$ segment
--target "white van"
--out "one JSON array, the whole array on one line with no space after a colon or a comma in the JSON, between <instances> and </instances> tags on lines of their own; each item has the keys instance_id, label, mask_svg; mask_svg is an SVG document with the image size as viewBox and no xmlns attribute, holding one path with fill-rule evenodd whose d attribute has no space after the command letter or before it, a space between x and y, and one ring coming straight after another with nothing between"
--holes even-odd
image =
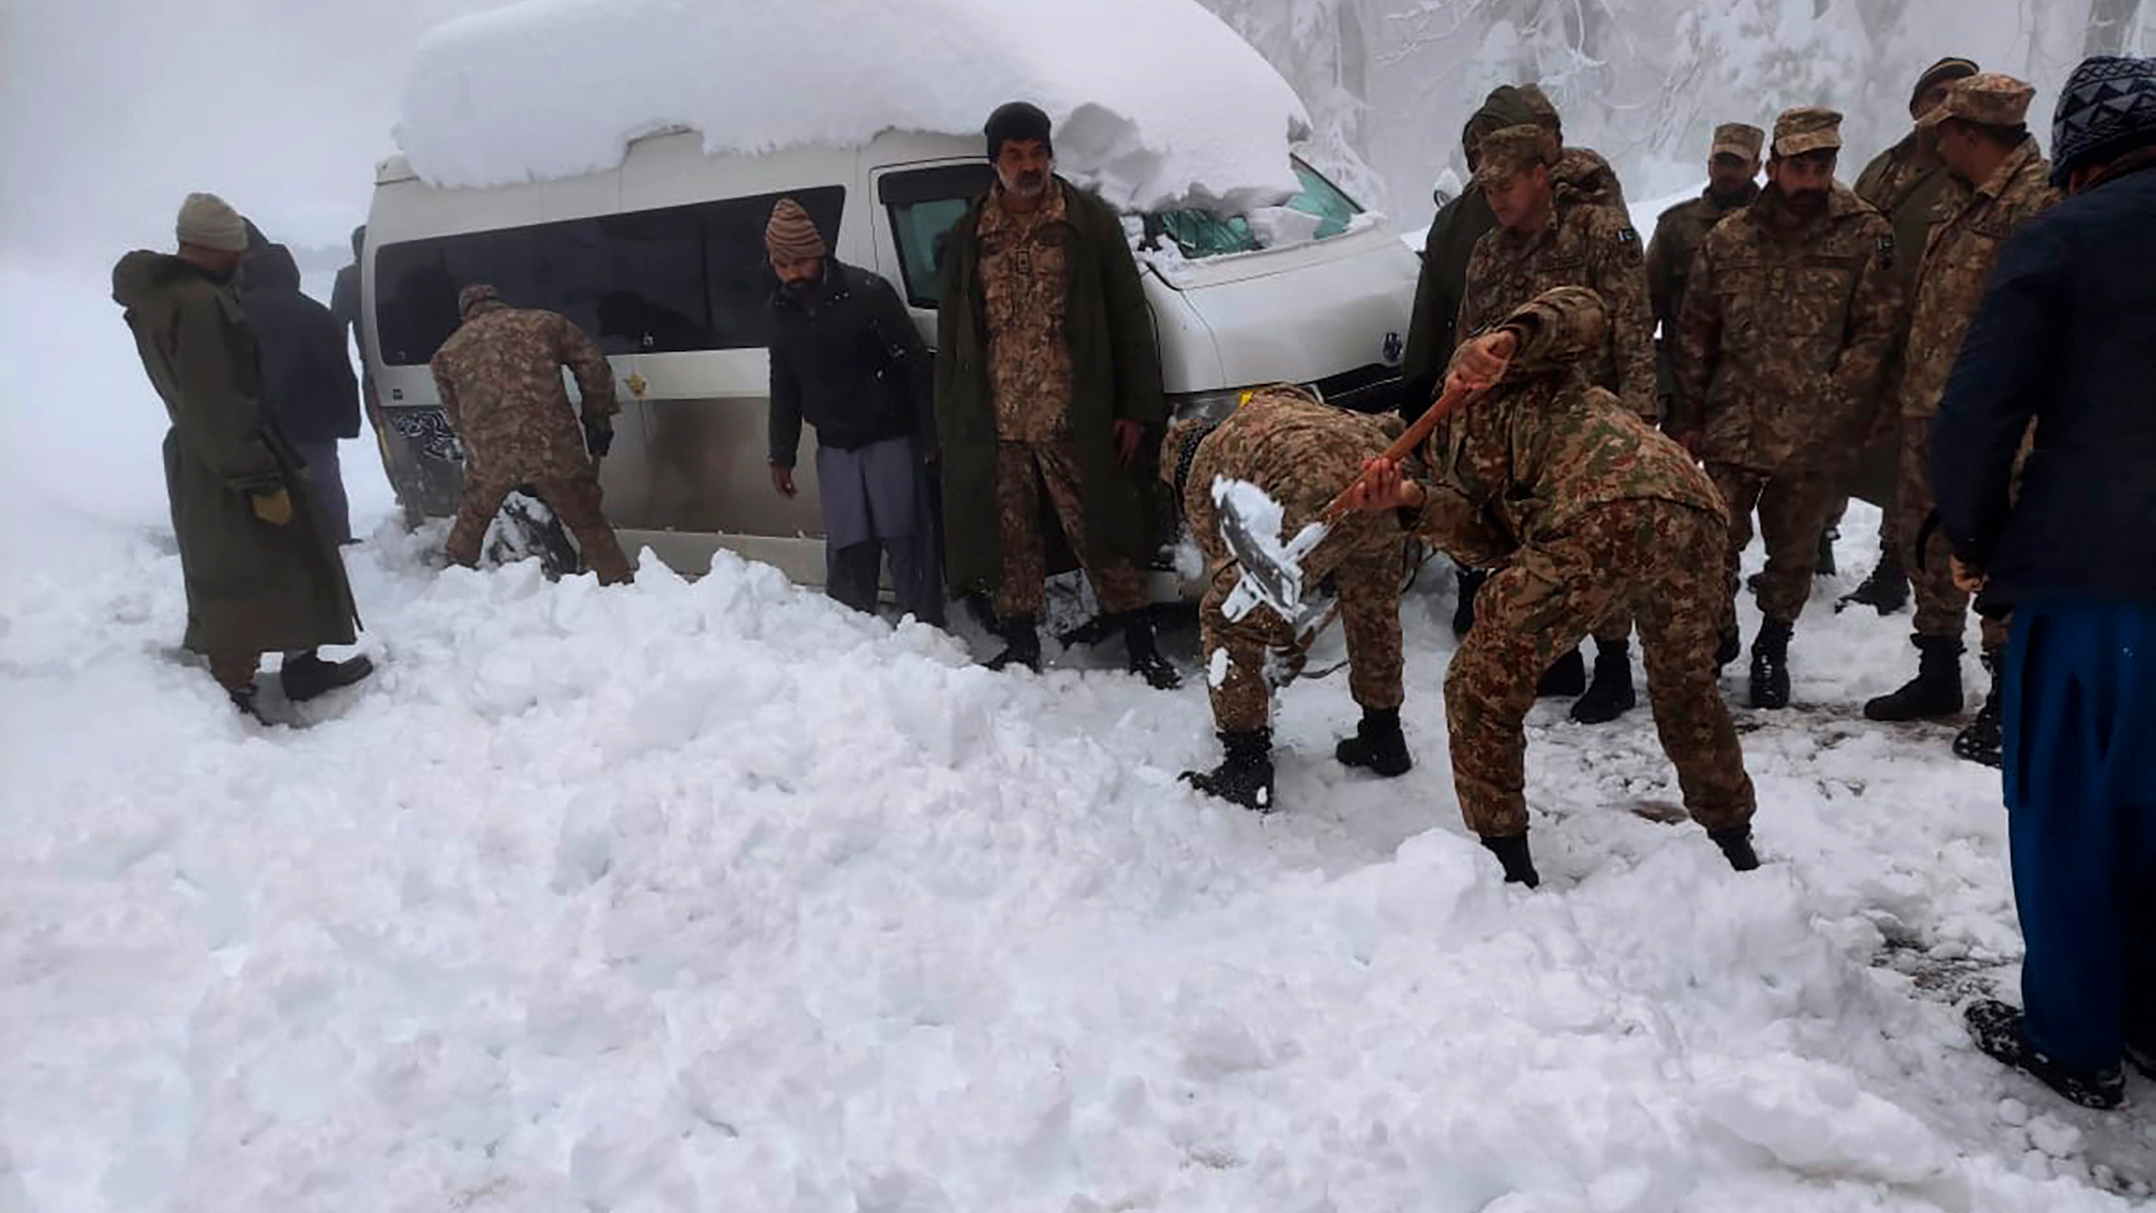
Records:
<instances>
[{"instance_id":1,"label":"white van","mask_svg":"<svg viewBox=\"0 0 2156 1213\"><path fill-rule=\"evenodd\" d=\"M464 284L493 283L510 304L560 310L596 338L615 370L623 412L602 475L608 513L630 550L645 546L683 573L701 573L718 547L776 565L802 584L821 584L824 565L813 460L803 452L794 499L778 496L767 476L768 372L764 343L773 283L762 235L775 200L790 195L805 205L841 260L878 272L900 289L931 346L935 333L937 239L993 181L978 139L889 131L853 150L807 147L755 155L707 155L697 134L677 129L634 141L619 167L582 176L483 189L440 189L421 180L400 156L379 167L363 255L364 353L390 422L399 490L431 517L454 514L461 470L426 363L457 324L455 297ZM1261 249L1246 218L1191 211L1128 217L1162 354L1164 388L1173 412L1226 411L1244 387L1282 381L1309 384L1335 403L1369 409L1392 407L1418 266L1397 235L1306 164L1294 163L1304 189L1289 205L1316 223L1313 235Z\"/></svg>"}]
</instances>

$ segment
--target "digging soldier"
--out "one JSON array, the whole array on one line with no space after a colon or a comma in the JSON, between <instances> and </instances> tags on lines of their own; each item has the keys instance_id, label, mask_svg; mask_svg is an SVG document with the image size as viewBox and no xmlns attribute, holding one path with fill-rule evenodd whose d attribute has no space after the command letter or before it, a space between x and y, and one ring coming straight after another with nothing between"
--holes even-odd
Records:
<instances>
[{"instance_id":1,"label":"digging soldier","mask_svg":"<svg viewBox=\"0 0 2156 1213\"><path fill-rule=\"evenodd\" d=\"M1184 777L1208 794L1263 812L1274 806L1269 716L1275 670L1298 673L1320 626L1297 627L1263 604L1240 614L1229 607L1240 573L1220 535L1212 484L1221 476L1255 485L1283 506L1285 534L1292 535L1316 517L1369 460L1383 453L1397 430L1376 418L1323 405L1298 388L1282 386L1260 390L1221 423L1187 419L1172 424L1163 447L1162 470L1207 561L1209 583L1199 613L1214 721L1226 756L1212 772L1186 772ZM1363 712L1356 736L1341 740L1335 751L1338 761L1388 778L1404 774L1413 766L1399 723L1403 695L1400 609L1405 535L1395 514L1353 514L1302 562L1307 584L1326 586L1343 622L1350 661L1350 690Z\"/></svg>"},{"instance_id":2,"label":"digging soldier","mask_svg":"<svg viewBox=\"0 0 2156 1213\"><path fill-rule=\"evenodd\" d=\"M604 456L612 441L611 419L617 408L611 369L596 345L578 326L556 312L508 307L490 285L465 286L457 298L462 324L430 361L443 408L467 455L463 495L446 547L450 562L476 568L485 534L507 494L527 487L540 498L577 540L583 559L605 585L631 582L632 568L605 516L595 460ZM574 374L582 399L581 425L560 375L564 365Z\"/></svg>"},{"instance_id":3,"label":"digging soldier","mask_svg":"<svg viewBox=\"0 0 2156 1213\"><path fill-rule=\"evenodd\" d=\"M258 349L232 282L249 245L246 224L230 206L212 194L192 194L184 202L176 222L177 253L170 255L140 250L125 255L113 269L113 297L123 308L148 377L167 409L171 427L163 443L164 469L187 600L186 648L205 657L211 673L241 712L260 721L256 676L263 652L286 653L278 678L286 698L298 702L356 682L373 669L365 656L332 663L317 656L316 646L352 644L358 617L335 541L301 457L265 404Z\"/></svg>"},{"instance_id":4,"label":"digging soldier","mask_svg":"<svg viewBox=\"0 0 2156 1213\"><path fill-rule=\"evenodd\" d=\"M1934 209L1960 190L1936 151L1936 133L1917 125L1903 139L1874 158L1857 178L1852 192L1889 218L1899 252L1894 269L1905 301L1911 300ZM1900 610L1909 600L1909 582L1903 559L1904 539L1897 534L1901 514L1892 497L1900 474L1898 406L1894 387L1900 382L1901 347L1897 341L1867 420L1867 441L1831 514L1838 518L1846 505L1848 487L1854 485L1881 502L1881 527L1878 561L1863 582L1843 598L1837 608L1851 603L1873 606L1882 616ZM1966 58L1946 57L1926 69L1912 87L1908 114L1914 123L1937 108L1957 81L1978 73L1978 64Z\"/></svg>"},{"instance_id":5,"label":"digging soldier","mask_svg":"<svg viewBox=\"0 0 2156 1213\"><path fill-rule=\"evenodd\" d=\"M1919 652L1919 672L1909 684L1864 705L1869 719L1895 721L1955 716L1963 707L1961 664L1969 595L1955 584L1947 536L1923 529L1936 501L1928 472L1929 434L1942 394L1994 265L2009 237L2061 197L2049 182L2051 167L2024 123L2034 88L2012 77L1988 73L1959 78L1943 102L1920 122L1935 141L1938 155L1963 189L1937 209L1918 271L1898 394L1901 468L1898 533L1915 595L1914 642ZM1999 681L2007 635L2005 621L1984 619L1982 662L1992 682L1979 715L1955 740L1955 753L1993 766L1999 763L2000 728Z\"/></svg>"},{"instance_id":6,"label":"digging soldier","mask_svg":"<svg viewBox=\"0 0 2156 1213\"><path fill-rule=\"evenodd\" d=\"M1788 642L1808 597L1822 530L1833 505L1835 463L1857 432L1900 324L1901 292L1894 274L1895 241L1886 219L1835 181L1840 114L1808 107L1787 111L1776 120L1767 173L1770 182L1754 202L1707 234L1690 274L1678 332L1676 432L1702 460L1728 508L1729 528L1724 564L1728 610L1718 661L1734 660L1741 648L1735 606L1741 556L1751 537L1751 515L1757 507L1768 554L1757 595L1764 618L1752 648L1749 701L1754 708L1783 708L1789 700Z\"/></svg>"},{"instance_id":7,"label":"digging soldier","mask_svg":"<svg viewBox=\"0 0 2156 1213\"><path fill-rule=\"evenodd\" d=\"M988 665L1040 667L1038 620L1045 601L1045 560L1040 503L1045 492L1106 616L1122 626L1130 669L1158 688L1173 688L1180 680L1157 650L1143 571L1151 539L1144 485L1166 417L1152 320L1120 220L1111 206L1054 175L1050 120L1038 107L1015 101L992 113L983 131L997 182L952 228L943 258L934 397L947 512L946 557L954 594L990 587L1005 648Z\"/></svg>"},{"instance_id":8,"label":"digging soldier","mask_svg":"<svg viewBox=\"0 0 2156 1213\"><path fill-rule=\"evenodd\" d=\"M1650 302L1662 336L1657 343L1657 384L1665 418L1669 415L1668 402L1674 394L1674 339L1688 277L1695 256L1707 233L1724 219L1756 201L1765 133L1755 126L1731 122L1715 128L1708 164L1708 184L1699 197L1670 207L1660 214L1645 255Z\"/></svg>"},{"instance_id":9,"label":"digging soldier","mask_svg":"<svg viewBox=\"0 0 2156 1213\"><path fill-rule=\"evenodd\" d=\"M1658 416L1652 313L1640 239L1621 209L1557 180L1554 169L1559 152L1556 138L1539 125L1503 128L1484 139L1477 177L1501 225L1479 241L1472 259L1457 329L1464 338L1481 334L1542 293L1559 286L1585 286L1600 295L1605 311L1602 344L1586 350L1588 382L1609 391L1647 422ZM1598 623L1594 684L1587 688L1578 653L1561 652L1544 690L1549 693L1586 692L1572 707L1573 718L1587 724L1609 721L1635 705L1628 644L1633 622L1620 613Z\"/></svg>"},{"instance_id":10,"label":"digging soldier","mask_svg":"<svg viewBox=\"0 0 2156 1213\"><path fill-rule=\"evenodd\" d=\"M1374 459L1353 499L1362 510L1408 510L1413 531L1465 561L1497 570L1482 591L1477 624L1452 660L1443 689L1456 788L1466 822L1502 863L1508 881L1535 886L1524 791L1524 719L1535 697L1536 675L1603 620L1620 613L1639 621L1654 718L1664 751L1677 768L1685 806L1739 871L1757 867L1750 826L1756 802L1729 711L1717 688L1712 652L1724 608L1717 566L1727 522L1720 496L1685 451L1585 374L1608 344L1608 311L1592 291L1568 286L1540 295L1463 348L1452 369L1454 386L1490 389L1436 429L1425 449L1428 483L1402 479L1398 465Z\"/></svg>"}]
</instances>

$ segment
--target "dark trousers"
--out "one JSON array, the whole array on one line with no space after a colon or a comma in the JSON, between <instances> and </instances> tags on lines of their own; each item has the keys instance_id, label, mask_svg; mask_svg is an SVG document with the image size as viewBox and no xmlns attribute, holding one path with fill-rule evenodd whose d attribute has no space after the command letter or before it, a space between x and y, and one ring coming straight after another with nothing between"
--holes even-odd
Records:
<instances>
[{"instance_id":1,"label":"dark trousers","mask_svg":"<svg viewBox=\"0 0 2156 1213\"><path fill-rule=\"evenodd\" d=\"M2003 690L2004 776L2015 892L2027 949L2021 981L2031 1043L2057 1062L2092 1069L2118 1065L2126 1041L2156 1048L2156 606L2083 602L2017 604Z\"/></svg>"},{"instance_id":2,"label":"dark trousers","mask_svg":"<svg viewBox=\"0 0 2156 1213\"><path fill-rule=\"evenodd\" d=\"M944 627L945 610L941 579L941 563L931 534L919 532L904 538L864 541L842 548L827 547L826 593L833 599L860 611L873 613L877 606L884 557L889 560L897 610L931 626Z\"/></svg>"},{"instance_id":3,"label":"dark trousers","mask_svg":"<svg viewBox=\"0 0 2156 1213\"><path fill-rule=\"evenodd\" d=\"M293 440L292 444L299 452L305 464L333 542L341 545L352 541L348 498L342 481L337 438L319 442Z\"/></svg>"}]
</instances>

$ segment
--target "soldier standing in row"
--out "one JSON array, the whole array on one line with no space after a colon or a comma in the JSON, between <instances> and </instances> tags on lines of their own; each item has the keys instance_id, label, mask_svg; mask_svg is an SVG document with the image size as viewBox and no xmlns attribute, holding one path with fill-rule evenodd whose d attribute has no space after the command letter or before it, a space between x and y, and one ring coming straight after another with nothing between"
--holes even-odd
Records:
<instances>
[{"instance_id":1,"label":"soldier standing in row","mask_svg":"<svg viewBox=\"0 0 2156 1213\"><path fill-rule=\"evenodd\" d=\"M1921 121L1948 170L1968 190L1937 211L1918 272L1898 395L1901 468L1898 533L1915 590L1914 642L1919 651L1919 673L1909 684L1865 704L1866 717L1886 721L1949 717L1963 710L1961 660L1969 597L1953 580L1947 536L1933 532L1921 553L1915 547L1936 501L1928 474L1929 434L1946 382L1991 272L2007 240L2027 222L2056 203L2061 195L2049 184L2050 165L2024 123L2034 88L2012 77L1987 73L1961 78L1941 104ZM1997 690L2007 638L2003 621L1984 620L1983 663L1992 685L1977 719L1955 741L1957 754L1997 765L2000 732Z\"/></svg>"},{"instance_id":2,"label":"soldier standing in row","mask_svg":"<svg viewBox=\"0 0 2156 1213\"><path fill-rule=\"evenodd\" d=\"M1655 721L1664 751L1677 769L1685 804L1738 871L1757 867L1750 827L1756 801L1733 724L1716 682L1712 653L1724 606L1716 566L1727 523L1721 499L1686 452L1585 376L1608 341L1606 310L1593 291L1568 286L1539 296L1463 349L1452 368L1455 386L1490 390L1437 428L1425 450L1430 482L1403 481L1398 464L1374 461L1354 502L1360 509L1413 511L1413 530L1466 562L1498 569L1484 589L1477 624L1452 660L1443 688L1456 791L1467 823L1502 863L1508 881L1535 886L1524 791L1524 719L1535 697L1534 674L1614 612L1638 618Z\"/></svg>"},{"instance_id":3,"label":"soldier standing in row","mask_svg":"<svg viewBox=\"0 0 2156 1213\"><path fill-rule=\"evenodd\" d=\"M1911 298L1933 211L1958 188L1937 153L1935 133L1917 126L1897 144L1876 156L1858 177L1852 191L1889 218L1900 254L1895 270L1905 299ZM1881 387L1866 418L1868 437L1850 477L1882 482L1862 486L1882 499L1879 557L1870 575L1841 602L1872 606L1882 615L1896 612L1908 601L1909 585L1897 529L1902 513L1893 500L1893 484L1899 477L1897 406L1893 390L1900 379L1900 344L1889 356ZM1913 122L1936 109L1956 82L1980 71L1975 61L1949 56L1928 67L1913 85L1908 109ZM1838 517L1846 506L1848 493L1839 495L1831 516Z\"/></svg>"},{"instance_id":4,"label":"soldier standing in row","mask_svg":"<svg viewBox=\"0 0 2156 1213\"><path fill-rule=\"evenodd\" d=\"M1235 618L1226 609L1241 575L1218 531L1213 485L1220 476L1256 485L1284 507L1284 535L1298 533L1372 459L1387 449L1399 426L1322 404L1297 387L1282 386L1260 390L1221 423L1186 418L1170 426L1161 465L1208 565L1209 584L1200 609L1202 647L1208 663L1211 705L1226 758L1214 771L1184 773L1201 791L1262 812L1274 806L1269 703L1275 684L1299 674L1320 625L1302 628L1262 604ZM1404 774L1413 766L1399 722L1403 698L1400 605L1405 535L1395 514L1355 514L1344 520L1302 563L1307 585L1327 587L1342 619L1349 654L1351 694L1363 711L1357 735L1340 741L1335 753L1339 762L1389 778Z\"/></svg>"},{"instance_id":5,"label":"soldier standing in row","mask_svg":"<svg viewBox=\"0 0 2156 1213\"><path fill-rule=\"evenodd\" d=\"M1708 233L1725 218L1751 204L1760 192L1755 180L1760 170L1765 134L1759 128L1741 123L1727 123L1715 128L1708 165L1708 184L1700 196L1662 211L1645 255L1649 295L1661 336L1657 344L1658 391L1665 419L1670 415L1669 401L1674 395L1674 340L1688 277L1696 252Z\"/></svg>"},{"instance_id":6,"label":"soldier standing in row","mask_svg":"<svg viewBox=\"0 0 2156 1213\"><path fill-rule=\"evenodd\" d=\"M467 455L462 500L446 546L450 562L476 568L485 534L508 493L527 487L547 505L574 536L584 559L603 585L631 582L632 569L604 512L595 459L604 457L612 441L611 417L618 410L611 371L599 349L579 327L560 314L546 310L509 308L490 285L471 285L458 294L461 327L438 350L430 365L446 415ZM569 400L560 372L565 365L574 373L582 398L582 425Z\"/></svg>"},{"instance_id":7,"label":"soldier standing in row","mask_svg":"<svg viewBox=\"0 0 2156 1213\"><path fill-rule=\"evenodd\" d=\"M1894 276L1895 241L1886 219L1834 180L1841 115L1807 106L1787 111L1776 120L1766 188L1756 201L1709 232L1693 265L1681 315L1677 364L1679 421L1674 429L1701 459L1728 507L1729 531L1724 563L1729 609L1718 659L1726 663L1740 651L1735 608L1741 555L1751 538L1751 513L1758 508L1769 559L1758 590L1764 620L1753 646L1749 700L1754 708L1785 708L1790 697L1786 647L1809 593L1822 528L1832 507L1834 463L1855 433L1899 327L1901 294Z\"/></svg>"},{"instance_id":8,"label":"soldier standing in row","mask_svg":"<svg viewBox=\"0 0 2156 1213\"><path fill-rule=\"evenodd\" d=\"M1602 345L1590 351L1586 368L1589 382L1612 392L1627 407L1651 423L1657 415L1653 322L1640 239L1621 209L1607 203L1607 193L1585 193L1554 178L1560 154L1556 138L1540 125L1505 128L1485 138L1477 177L1501 225L1477 243L1456 330L1464 337L1479 335L1540 294L1563 285L1593 289L1603 301L1607 320ZM1573 718L1590 724L1611 720L1635 705L1629 650L1630 619L1617 614L1596 626L1595 682L1573 706ZM1577 667L1578 655L1560 652L1558 658Z\"/></svg>"}]
</instances>

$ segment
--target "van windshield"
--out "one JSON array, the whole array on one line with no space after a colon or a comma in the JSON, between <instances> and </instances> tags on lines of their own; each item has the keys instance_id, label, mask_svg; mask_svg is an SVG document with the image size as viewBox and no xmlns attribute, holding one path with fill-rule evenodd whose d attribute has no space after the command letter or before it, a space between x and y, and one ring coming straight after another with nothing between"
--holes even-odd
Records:
<instances>
[{"instance_id":1,"label":"van windshield","mask_svg":"<svg viewBox=\"0 0 2156 1213\"><path fill-rule=\"evenodd\" d=\"M1336 186L1298 157L1291 162L1303 189L1280 206L1243 215L1224 215L1201 209L1189 208L1144 215L1147 247L1157 247L1161 240L1171 241L1183 257L1194 260L1254 251L1289 243L1329 239L1346 232L1363 209Z\"/></svg>"}]
</instances>

